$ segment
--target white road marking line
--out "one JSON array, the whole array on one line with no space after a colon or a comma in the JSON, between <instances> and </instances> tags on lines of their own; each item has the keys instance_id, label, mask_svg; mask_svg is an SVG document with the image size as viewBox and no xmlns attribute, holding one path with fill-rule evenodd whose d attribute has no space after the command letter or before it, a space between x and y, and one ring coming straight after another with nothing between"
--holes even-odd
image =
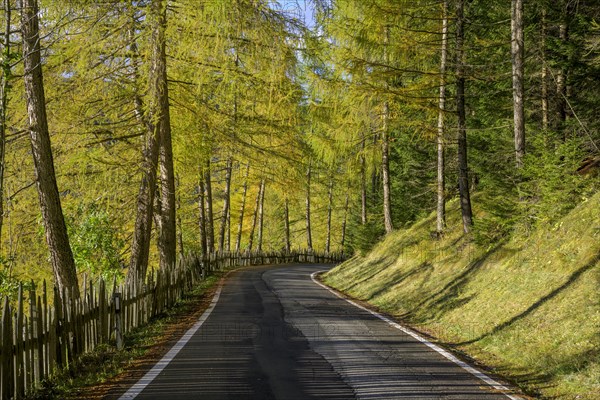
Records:
<instances>
[{"instance_id":1,"label":"white road marking line","mask_svg":"<svg viewBox=\"0 0 600 400\"><path fill-rule=\"evenodd\" d=\"M165 355L161 360L124 394L118 400L130 400L136 398L160 373L175 357L204 323L213 311L219 299L222 286L219 286L209 306L198 320L180 339Z\"/></svg>"},{"instance_id":2,"label":"white road marking line","mask_svg":"<svg viewBox=\"0 0 600 400\"><path fill-rule=\"evenodd\" d=\"M324 271L316 271L311 274L311 279L313 282L356 307L363 310L384 321L393 327L409 335L432 349L470 373L490 386L495 389L502 392L506 397L512 400L523 400L521 397L509 395L510 389L491 378L487 375L466 363L444 349L432 343L423 337L411 330L384 316L374 311L368 309L342 296L327 286L316 280L316 275Z\"/></svg>"}]
</instances>

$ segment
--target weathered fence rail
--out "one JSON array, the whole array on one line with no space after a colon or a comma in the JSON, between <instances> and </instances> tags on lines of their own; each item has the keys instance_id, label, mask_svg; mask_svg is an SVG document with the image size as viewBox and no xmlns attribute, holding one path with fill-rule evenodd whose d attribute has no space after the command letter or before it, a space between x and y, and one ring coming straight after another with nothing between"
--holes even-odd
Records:
<instances>
[{"instance_id":1,"label":"weathered fence rail","mask_svg":"<svg viewBox=\"0 0 600 400\"><path fill-rule=\"evenodd\" d=\"M193 256L180 260L174 270L151 272L143 285L129 286L108 285L102 279L97 282L85 282L80 298L74 299L67 293L59 294L54 288L53 303L48 303L49 294L45 281L39 291L34 287L26 296L20 286L16 306L12 307L8 299L4 299L0 329L0 400L22 398L42 381L86 352L93 350L98 344L118 342L116 326L120 325L119 331L125 334L136 328L147 324L150 319L162 313L177 302L200 281L213 271L220 271L239 266L296 263L333 263L343 261L344 257L341 253L323 254L305 251L292 253L272 252L268 253L260 252L221 253L211 254L204 259ZM29 297L27 316L24 311L25 297Z\"/></svg>"}]
</instances>

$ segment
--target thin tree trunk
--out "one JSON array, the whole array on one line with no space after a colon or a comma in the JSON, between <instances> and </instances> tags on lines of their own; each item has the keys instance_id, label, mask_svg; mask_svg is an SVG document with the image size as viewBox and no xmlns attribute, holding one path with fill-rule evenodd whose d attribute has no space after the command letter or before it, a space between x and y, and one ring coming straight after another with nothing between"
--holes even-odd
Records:
<instances>
[{"instance_id":1,"label":"thin tree trunk","mask_svg":"<svg viewBox=\"0 0 600 400\"><path fill-rule=\"evenodd\" d=\"M166 26L166 0L152 0L150 7L150 19L152 27L152 52L151 79L155 80L154 89L151 93L150 108L159 139L160 206L159 213L160 225L158 245L160 266L163 270L175 268L177 252L175 181L173 159L168 87L167 81L166 44L165 34Z\"/></svg>"},{"instance_id":2,"label":"thin tree trunk","mask_svg":"<svg viewBox=\"0 0 600 400\"><path fill-rule=\"evenodd\" d=\"M366 167L365 144L365 138L363 133L361 145L362 151L360 160L361 164L360 170L361 176L361 224L364 226L367 222L367 198Z\"/></svg>"},{"instance_id":3,"label":"thin tree trunk","mask_svg":"<svg viewBox=\"0 0 600 400\"><path fill-rule=\"evenodd\" d=\"M307 250L312 252L313 248L312 238L311 223L311 166L310 161L308 166L306 175L307 179L306 196L306 211L305 215L306 223Z\"/></svg>"},{"instance_id":4,"label":"thin tree trunk","mask_svg":"<svg viewBox=\"0 0 600 400\"><path fill-rule=\"evenodd\" d=\"M389 124L390 114L389 101L385 99L383 106L383 118L382 141L382 173L383 195L383 206L384 224L386 233L391 233L393 230L393 226L391 210L391 188L389 164ZM389 45L389 29L386 25L384 36L384 43L386 47ZM385 50L385 62L389 64L387 48ZM387 82L386 84L386 90L388 87Z\"/></svg>"},{"instance_id":5,"label":"thin tree trunk","mask_svg":"<svg viewBox=\"0 0 600 400\"><path fill-rule=\"evenodd\" d=\"M344 251L345 242L346 238L347 220L349 208L349 190L346 195L345 202L344 210L344 214L342 223L341 242L340 241L341 246L342 254Z\"/></svg>"},{"instance_id":6,"label":"thin tree trunk","mask_svg":"<svg viewBox=\"0 0 600 400\"><path fill-rule=\"evenodd\" d=\"M202 254L205 256L208 251L207 241L206 226L206 219L205 196L205 191L204 176L201 170L200 175L198 188L199 196L198 202L199 212L199 218L200 240L202 250Z\"/></svg>"},{"instance_id":7,"label":"thin tree trunk","mask_svg":"<svg viewBox=\"0 0 600 400\"><path fill-rule=\"evenodd\" d=\"M207 243L207 250L210 254L215 251L214 223L213 205L212 188L211 165L210 160L208 160L205 175L205 187L206 191L205 195L206 209L206 221Z\"/></svg>"},{"instance_id":8,"label":"thin tree trunk","mask_svg":"<svg viewBox=\"0 0 600 400\"><path fill-rule=\"evenodd\" d=\"M446 89L446 75L447 53L448 31L448 1L444 0L443 4L442 19L442 42L441 49L440 72L439 104L437 138L437 197L436 220L436 228L438 236L441 236L446 225L445 194L445 133Z\"/></svg>"},{"instance_id":9,"label":"thin tree trunk","mask_svg":"<svg viewBox=\"0 0 600 400\"><path fill-rule=\"evenodd\" d=\"M184 251L183 234L182 228L181 207L181 196L178 192L177 199L177 227L178 249L179 257L182 259L185 253ZM176 180L177 186L180 187L180 182L179 175L177 175Z\"/></svg>"},{"instance_id":10,"label":"thin tree trunk","mask_svg":"<svg viewBox=\"0 0 600 400\"><path fill-rule=\"evenodd\" d=\"M243 226L246 199L247 197L248 179L250 167L250 164L248 164L246 170L243 187L242 196L242 200L240 208L240 215L239 219L237 235L235 248L236 252L239 252L241 247L241 241Z\"/></svg>"},{"instance_id":11,"label":"thin tree trunk","mask_svg":"<svg viewBox=\"0 0 600 400\"><path fill-rule=\"evenodd\" d=\"M286 195L285 200L284 206L285 230L285 247L286 253L290 253L291 251L290 225L289 214L289 200Z\"/></svg>"},{"instance_id":12,"label":"thin tree trunk","mask_svg":"<svg viewBox=\"0 0 600 400\"><path fill-rule=\"evenodd\" d=\"M258 242L257 249L259 252L262 251L263 243L263 238L264 216L264 199L265 195L266 185L265 179L263 179L261 183L260 194L260 198L258 214Z\"/></svg>"},{"instance_id":13,"label":"thin tree trunk","mask_svg":"<svg viewBox=\"0 0 600 400\"><path fill-rule=\"evenodd\" d=\"M389 233L393 231L393 226L391 214L391 188L389 166L389 143L388 132L389 104L386 100L384 104L384 127L382 137L382 173L383 195L383 204L384 222L386 233Z\"/></svg>"},{"instance_id":14,"label":"thin tree trunk","mask_svg":"<svg viewBox=\"0 0 600 400\"><path fill-rule=\"evenodd\" d=\"M229 207L227 213L226 238L225 242L226 241L225 249L228 253L231 249L231 207Z\"/></svg>"},{"instance_id":15,"label":"thin tree trunk","mask_svg":"<svg viewBox=\"0 0 600 400\"><path fill-rule=\"evenodd\" d=\"M542 120L542 128L545 132L549 127L549 108L548 104L549 102L548 95L549 97L548 82L548 72L546 48L547 26L547 14L545 6L542 11L541 30L541 49L542 58L541 81L541 98Z\"/></svg>"},{"instance_id":16,"label":"thin tree trunk","mask_svg":"<svg viewBox=\"0 0 600 400\"><path fill-rule=\"evenodd\" d=\"M258 193L257 194L255 204L252 221L251 229L249 237L248 250L252 250L254 239L254 235L258 219L258 216L263 186L263 181L261 180Z\"/></svg>"},{"instance_id":17,"label":"thin tree trunk","mask_svg":"<svg viewBox=\"0 0 600 400\"><path fill-rule=\"evenodd\" d=\"M327 229L325 251L327 254L330 252L331 242L331 230L332 220L333 198L333 180L330 180L328 191L328 198L327 221Z\"/></svg>"},{"instance_id":18,"label":"thin tree trunk","mask_svg":"<svg viewBox=\"0 0 600 400\"><path fill-rule=\"evenodd\" d=\"M456 44L457 62L456 67L457 91L456 95L457 103L458 127L458 152L459 184L459 191L464 233L469 232L473 223L470 195L468 173L466 125L465 96L465 62L464 39L464 0L456 0Z\"/></svg>"},{"instance_id":19,"label":"thin tree trunk","mask_svg":"<svg viewBox=\"0 0 600 400\"><path fill-rule=\"evenodd\" d=\"M223 208L220 225L219 236L219 243L218 247L220 252L223 252L225 249L225 235L230 205L230 193L232 170L232 159L233 158L229 157L226 162L226 171L225 184L224 201Z\"/></svg>"},{"instance_id":20,"label":"thin tree trunk","mask_svg":"<svg viewBox=\"0 0 600 400\"><path fill-rule=\"evenodd\" d=\"M11 57L10 41L11 27L11 9L10 0L4 0L4 15L5 19L4 44L2 51L3 55L2 76L0 84L0 251L2 248L2 235L4 219L4 183L6 151L6 121L8 102L8 98L9 82L12 62Z\"/></svg>"},{"instance_id":21,"label":"thin tree trunk","mask_svg":"<svg viewBox=\"0 0 600 400\"><path fill-rule=\"evenodd\" d=\"M556 82L556 111L557 129L562 129L563 125L566 120L566 80L567 70L565 67L561 67L557 73ZM568 25L566 21L563 21L559 27L559 37L562 43L566 44L568 40Z\"/></svg>"},{"instance_id":22,"label":"thin tree trunk","mask_svg":"<svg viewBox=\"0 0 600 400\"><path fill-rule=\"evenodd\" d=\"M513 88L513 103L514 125L514 139L516 168L523 168L523 160L525 153L525 132L524 99L524 42L523 19L523 0L512 0L511 37L512 35L511 46L512 74Z\"/></svg>"},{"instance_id":23,"label":"thin tree trunk","mask_svg":"<svg viewBox=\"0 0 600 400\"><path fill-rule=\"evenodd\" d=\"M21 24L23 44L24 79L32 154L34 162L38 194L45 231L46 240L49 248L56 284L61 294L63 289L75 297L79 298L79 289L75 265L62 210L60 197L57 185L47 119L40 47L38 12L37 0L22 0L21 17Z\"/></svg>"}]
</instances>

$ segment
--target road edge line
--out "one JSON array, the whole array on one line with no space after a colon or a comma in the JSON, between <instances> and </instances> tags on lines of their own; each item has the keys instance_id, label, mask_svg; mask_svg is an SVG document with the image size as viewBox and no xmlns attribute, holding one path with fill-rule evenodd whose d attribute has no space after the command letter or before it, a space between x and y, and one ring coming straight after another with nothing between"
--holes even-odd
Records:
<instances>
[{"instance_id":1,"label":"road edge line","mask_svg":"<svg viewBox=\"0 0 600 400\"><path fill-rule=\"evenodd\" d=\"M485 383L489 386L499 391L508 398L512 400L524 400L523 398L509 394L511 390L482 372L459 359L448 351L433 343L423 337L412 330L403 326L387 317L375 311L369 309L343 296L336 291L316 279L317 275L326 271L315 271L310 276L312 281L316 284L327 290L339 298L344 300L354 306L371 314L387 323L391 326L405 333L432 349L471 374Z\"/></svg>"},{"instance_id":2,"label":"road edge line","mask_svg":"<svg viewBox=\"0 0 600 400\"><path fill-rule=\"evenodd\" d=\"M196 323L184 333L184 334L172 348L139 380L126 391L118 400L130 400L136 398L166 367L183 348L209 317L214 309L219 299L223 285L222 281L214 295L209 306L200 317Z\"/></svg>"}]
</instances>

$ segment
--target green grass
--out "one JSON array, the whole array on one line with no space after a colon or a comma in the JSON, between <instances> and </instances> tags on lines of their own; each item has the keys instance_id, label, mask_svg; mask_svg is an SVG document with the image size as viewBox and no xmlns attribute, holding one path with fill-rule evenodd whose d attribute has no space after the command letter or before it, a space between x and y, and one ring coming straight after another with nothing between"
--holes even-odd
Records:
<instances>
[{"instance_id":1,"label":"green grass","mask_svg":"<svg viewBox=\"0 0 600 400\"><path fill-rule=\"evenodd\" d=\"M114 343L100 345L92 352L84 354L81 358L55 374L49 379L43 382L40 388L26 397L31 400L44 399L76 399L81 398L81 392L90 387L101 384L116 377L133 366L148 355L153 346L164 337L166 329L171 325L177 323L180 317L194 311L198 298L217 283L223 274L219 273L207 277L170 310L150 321L148 325L136 329L124 337L124 349L118 352Z\"/></svg>"},{"instance_id":2,"label":"green grass","mask_svg":"<svg viewBox=\"0 0 600 400\"><path fill-rule=\"evenodd\" d=\"M490 367L493 371L513 381L528 393L541 398L600 399L600 193L585 201L555 224L539 227L528 234L516 234L510 239L482 249L462 234L458 203L449 204L448 231L442 241L432 241L430 234L436 225L433 215L407 229L390 234L367 255L354 257L323 276L326 283L356 298L361 299L452 346Z\"/></svg>"}]
</instances>

